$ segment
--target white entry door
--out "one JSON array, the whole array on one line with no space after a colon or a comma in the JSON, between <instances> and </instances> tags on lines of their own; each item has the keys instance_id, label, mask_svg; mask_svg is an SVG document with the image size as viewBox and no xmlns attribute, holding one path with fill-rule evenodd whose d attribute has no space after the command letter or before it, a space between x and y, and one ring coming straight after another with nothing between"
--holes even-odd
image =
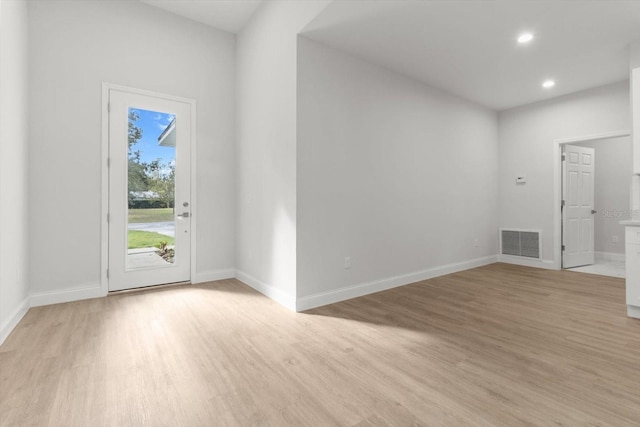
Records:
<instances>
[{"instance_id":1,"label":"white entry door","mask_svg":"<svg viewBox=\"0 0 640 427\"><path fill-rule=\"evenodd\" d=\"M594 208L594 149L578 146L564 145L563 176L563 194L562 231L563 249L562 256L563 268L570 268L594 263L594 216L596 212Z\"/></svg>"},{"instance_id":2,"label":"white entry door","mask_svg":"<svg viewBox=\"0 0 640 427\"><path fill-rule=\"evenodd\" d=\"M113 291L162 284L190 281L191 268L191 161L192 117L194 106L193 101L117 88L108 88L109 167L108 262L109 291Z\"/></svg>"}]
</instances>

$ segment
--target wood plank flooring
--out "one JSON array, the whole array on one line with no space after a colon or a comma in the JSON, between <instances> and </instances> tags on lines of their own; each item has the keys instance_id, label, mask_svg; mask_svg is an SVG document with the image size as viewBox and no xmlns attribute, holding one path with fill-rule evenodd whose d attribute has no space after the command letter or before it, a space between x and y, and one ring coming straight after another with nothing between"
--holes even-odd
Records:
<instances>
[{"instance_id":1,"label":"wood plank flooring","mask_svg":"<svg viewBox=\"0 0 640 427\"><path fill-rule=\"evenodd\" d=\"M0 349L0 426L222 426L227 425L302 426L533 426L640 426L640 321L625 317L624 280L578 273L540 270L501 264L495 264L296 314L284 308L235 280L162 289L31 309Z\"/></svg>"}]
</instances>

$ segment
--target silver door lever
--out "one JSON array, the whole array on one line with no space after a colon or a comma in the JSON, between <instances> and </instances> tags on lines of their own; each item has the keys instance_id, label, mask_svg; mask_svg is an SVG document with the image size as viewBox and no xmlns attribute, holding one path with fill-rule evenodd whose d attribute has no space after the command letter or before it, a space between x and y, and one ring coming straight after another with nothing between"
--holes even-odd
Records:
<instances>
[{"instance_id":1,"label":"silver door lever","mask_svg":"<svg viewBox=\"0 0 640 427\"><path fill-rule=\"evenodd\" d=\"M185 212L181 214L176 215L178 216L176 217L183 218L189 218L190 214L189 212Z\"/></svg>"}]
</instances>

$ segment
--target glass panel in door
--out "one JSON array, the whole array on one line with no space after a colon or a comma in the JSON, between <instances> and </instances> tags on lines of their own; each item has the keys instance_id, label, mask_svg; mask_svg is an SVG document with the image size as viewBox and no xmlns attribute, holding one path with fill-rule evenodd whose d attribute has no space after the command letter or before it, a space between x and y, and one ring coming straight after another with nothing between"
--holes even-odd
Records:
<instances>
[{"instance_id":1,"label":"glass panel in door","mask_svg":"<svg viewBox=\"0 0 640 427\"><path fill-rule=\"evenodd\" d=\"M170 266L176 260L175 187L176 143L176 118L173 114L130 107L127 112L128 156L127 174L128 180L127 253L126 270L132 270Z\"/></svg>"}]
</instances>

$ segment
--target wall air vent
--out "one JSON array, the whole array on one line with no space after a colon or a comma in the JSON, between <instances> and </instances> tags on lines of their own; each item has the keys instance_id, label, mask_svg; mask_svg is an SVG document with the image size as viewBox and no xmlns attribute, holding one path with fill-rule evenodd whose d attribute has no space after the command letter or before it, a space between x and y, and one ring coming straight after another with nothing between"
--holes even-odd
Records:
<instances>
[{"instance_id":1,"label":"wall air vent","mask_svg":"<svg viewBox=\"0 0 640 427\"><path fill-rule=\"evenodd\" d=\"M540 230L526 230L500 229L500 253L503 255L507 255L531 258L540 259L541 247Z\"/></svg>"}]
</instances>

